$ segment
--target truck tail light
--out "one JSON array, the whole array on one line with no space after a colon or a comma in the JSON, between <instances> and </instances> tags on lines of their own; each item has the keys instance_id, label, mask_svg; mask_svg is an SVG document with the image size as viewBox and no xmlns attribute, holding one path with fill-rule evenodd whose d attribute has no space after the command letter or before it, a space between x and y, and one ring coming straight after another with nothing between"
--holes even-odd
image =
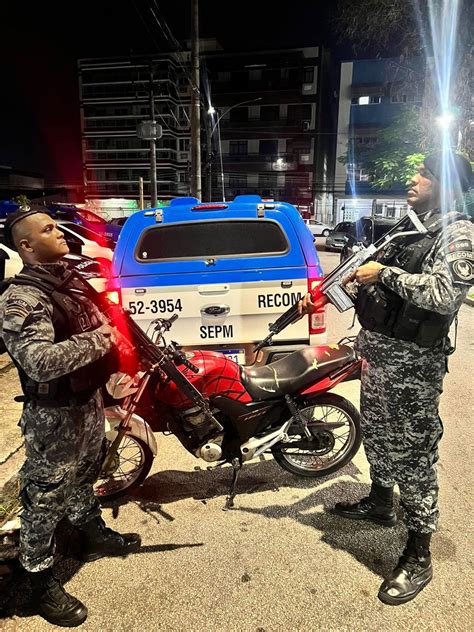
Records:
<instances>
[{"instance_id":1,"label":"truck tail light","mask_svg":"<svg viewBox=\"0 0 474 632\"><path fill-rule=\"evenodd\" d=\"M312 335L324 333L326 330L326 308L324 307L319 310L313 313L308 316L309 322L309 334ZM313 279L309 278L308 281L308 291L310 292L313 290L321 283L322 279Z\"/></svg>"}]
</instances>

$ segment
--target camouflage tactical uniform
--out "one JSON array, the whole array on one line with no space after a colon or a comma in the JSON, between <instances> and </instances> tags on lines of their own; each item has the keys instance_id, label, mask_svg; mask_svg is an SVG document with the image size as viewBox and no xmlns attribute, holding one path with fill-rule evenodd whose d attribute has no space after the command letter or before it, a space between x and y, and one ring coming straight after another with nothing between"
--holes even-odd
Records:
<instances>
[{"instance_id":1,"label":"camouflage tactical uniform","mask_svg":"<svg viewBox=\"0 0 474 632\"><path fill-rule=\"evenodd\" d=\"M23 511L21 517L20 560L27 571L36 572L52 566L54 549L54 531L59 521L66 515L75 526L83 525L100 514L100 507L94 495L92 485L98 474L104 434L104 413L101 393L97 390L86 403L51 408L33 401L25 403L20 425L25 438L26 460L21 470ZM68 374L97 360L112 349L112 341L108 332L100 329L105 322L99 310L88 300L88 311L94 330L74 335L65 341L56 343L52 319L53 307L50 297L38 289L30 286L10 285L0 298L0 334L13 360L35 382L46 382ZM61 277L65 270L65 263L38 266L44 271Z\"/></svg>"},{"instance_id":2,"label":"camouflage tactical uniform","mask_svg":"<svg viewBox=\"0 0 474 632\"><path fill-rule=\"evenodd\" d=\"M424 348L413 342L392 338L377 332L361 329L357 339L356 348L363 359L361 397L361 412L365 451L369 462L372 481L384 487L399 486L401 501L405 510L408 529L422 533L430 533L436 530L438 518L437 447L443 432L438 406L447 364L447 341L434 348ZM468 221L458 221L446 226L423 261L421 273L410 274L399 268L387 266L379 275L380 282L406 300L419 307L442 314L457 314L473 280L472 224Z\"/></svg>"}]
</instances>

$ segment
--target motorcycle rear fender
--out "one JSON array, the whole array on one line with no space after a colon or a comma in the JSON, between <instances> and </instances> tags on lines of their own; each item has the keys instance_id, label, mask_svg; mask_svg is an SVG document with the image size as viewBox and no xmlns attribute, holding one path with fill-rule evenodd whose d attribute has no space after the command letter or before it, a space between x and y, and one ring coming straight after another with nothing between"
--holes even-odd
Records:
<instances>
[{"instance_id":1,"label":"motorcycle rear fender","mask_svg":"<svg viewBox=\"0 0 474 632\"><path fill-rule=\"evenodd\" d=\"M301 391L300 395L308 395L327 392L343 381L348 381L358 379L360 379L361 365L361 360L357 360L339 369L326 377L322 380Z\"/></svg>"},{"instance_id":2,"label":"motorcycle rear fender","mask_svg":"<svg viewBox=\"0 0 474 632\"><path fill-rule=\"evenodd\" d=\"M155 456L157 455L157 444L156 439L150 426L143 418L136 414L132 414L129 423L130 430L127 431L127 434L135 436L149 446ZM119 406L113 406L105 409L105 433L108 440L113 441L116 435L116 428L127 413Z\"/></svg>"}]
</instances>

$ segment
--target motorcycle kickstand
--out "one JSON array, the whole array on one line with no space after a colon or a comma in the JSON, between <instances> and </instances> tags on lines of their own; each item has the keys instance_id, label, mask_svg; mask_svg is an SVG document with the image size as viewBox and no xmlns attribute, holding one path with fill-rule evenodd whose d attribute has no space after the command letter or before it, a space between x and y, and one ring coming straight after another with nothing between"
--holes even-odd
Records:
<instances>
[{"instance_id":1,"label":"motorcycle kickstand","mask_svg":"<svg viewBox=\"0 0 474 632\"><path fill-rule=\"evenodd\" d=\"M232 509L234 506L234 499L236 495L236 487L240 472L242 468L242 462L237 458L232 459L233 474L232 481L229 492L229 496L227 497L225 505L223 509L225 511Z\"/></svg>"}]
</instances>

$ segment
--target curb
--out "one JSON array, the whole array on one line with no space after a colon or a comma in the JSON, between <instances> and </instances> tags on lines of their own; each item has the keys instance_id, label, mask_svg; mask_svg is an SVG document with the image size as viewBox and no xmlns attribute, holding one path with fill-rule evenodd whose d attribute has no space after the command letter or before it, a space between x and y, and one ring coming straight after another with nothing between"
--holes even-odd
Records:
<instances>
[{"instance_id":1,"label":"curb","mask_svg":"<svg viewBox=\"0 0 474 632\"><path fill-rule=\"evenodd\" d=\"M465 298L464 303L473 307L474 307L474 298L468 297Z\"/></svg>"}]
</instances>

